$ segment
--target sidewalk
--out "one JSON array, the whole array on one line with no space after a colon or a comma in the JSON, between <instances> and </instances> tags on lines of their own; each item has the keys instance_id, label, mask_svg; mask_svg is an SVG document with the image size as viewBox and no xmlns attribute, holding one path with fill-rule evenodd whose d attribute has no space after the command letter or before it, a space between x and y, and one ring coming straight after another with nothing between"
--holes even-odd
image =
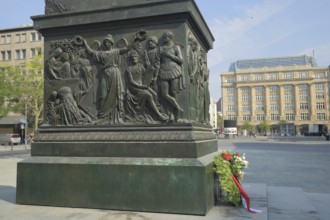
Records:
<instances>
[{"instance_id":1,"label":"sidewalk","mask_svg":"<svg viewBox=\"0 0 330 220\"><path fill-rule=\"evenodd\" d=\"M19 145L12 145L14 146L6 145L0 145L0 156L16 154L30 154L30 148L31 150L30 144L21 144Z\"/></svg>"},{"instance_id":2,"label":"sidewalk","mask_svg":"<svg viewBox=\"0 0 330 220\"><path fill-rule=\"evenodd\" d=\"M9 220L60 220L58 219L65 220L117 220L223 220L221 219L232 220L246 219L257 220L267 220L267 211L264 195L259 194L265 194L265 190L257 190L255 186L252 191L252 188L247 186L247 190L253 200L254 207L264 210L263 214L255 215L251 214L241 207L239 208L224 205L220 206L215 206L210 210L206 216L201 216L174 214L122 211L76 208L58 207L23 205L16 204L16 175L17 163L31 155L27 154L16 154L17 152L26 150L24 145L15 147L13 156L10 156L7 146L7 154L0 155L0 219ZM1 146L1 152L5 153L4 146Z\"/></svg>"}]
</instances>

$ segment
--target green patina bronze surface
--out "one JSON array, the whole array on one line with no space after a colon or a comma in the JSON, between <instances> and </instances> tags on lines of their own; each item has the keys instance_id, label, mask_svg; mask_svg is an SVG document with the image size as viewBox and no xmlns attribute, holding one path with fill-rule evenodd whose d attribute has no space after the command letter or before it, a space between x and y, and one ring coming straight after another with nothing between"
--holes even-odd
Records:
<instances>
[{"instance_id":1,"label":"green patina bronze surface","mask_svg":"<svg viewBox=\"0 0 330 220\"><path fill-rule=\"evenodd\" d=\"M207 53L212 47L214 39L202 16L193 0L46 0L45 14L32 17L35 29L43 34L45 46L45 62L44 121L35 137L31 152L32 157L19 163L17 169L17 204L23 204L160 212L204 215L213 207L213 156L217 149L217 142L211 131L208 112L209 105Z\"/></svg>"}]
</instances>

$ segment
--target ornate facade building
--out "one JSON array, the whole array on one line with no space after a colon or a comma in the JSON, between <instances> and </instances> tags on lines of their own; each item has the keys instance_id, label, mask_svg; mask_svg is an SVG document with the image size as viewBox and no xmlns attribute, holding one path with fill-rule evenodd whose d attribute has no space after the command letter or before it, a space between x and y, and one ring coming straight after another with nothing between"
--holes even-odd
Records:
<instances>
[{"instance_id":1,"label":"ornate facade building","mask_svg":"<svg viewBox=\"0 0 330 220\"><path fill-rule=\"evenodd\" d=\"M240 132L243 133L242 125L247 122L256 127L257 132L263 132L257 126L263 121L267 121L271 126L270 133L277 135L299 135L325 132L330 125L329 90L329 67L317 66L316 62L313 57L304 56L296 56L258 59L244 60L239 60L231 64L229 71L221 74L223 105L223 115L224 119L228 119L237 120L237 125Z\"/></svg>"}]
</instances>

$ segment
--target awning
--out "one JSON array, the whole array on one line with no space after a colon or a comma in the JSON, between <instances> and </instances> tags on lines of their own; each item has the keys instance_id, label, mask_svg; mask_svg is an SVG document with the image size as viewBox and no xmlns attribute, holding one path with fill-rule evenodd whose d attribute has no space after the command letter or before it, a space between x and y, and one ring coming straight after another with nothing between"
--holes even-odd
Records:
<instances>
[{"instance_id":1,"label":"awning","mask_svg":"<svg viewBox=\"0 0 330 220\"><path fill-rule=\"evenodd\" d=\"M26 122L26 117L23 115L16 115L14 116L6 116L0 119L0 125L8 125L25 124Z\"/></svg>"}]
</instances>

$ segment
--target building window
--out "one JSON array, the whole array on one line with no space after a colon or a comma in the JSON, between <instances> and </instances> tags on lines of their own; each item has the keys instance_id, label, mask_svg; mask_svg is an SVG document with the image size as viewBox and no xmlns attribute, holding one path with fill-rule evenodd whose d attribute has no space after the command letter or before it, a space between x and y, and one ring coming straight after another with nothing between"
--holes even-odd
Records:
<instances>
[{"instance_id":1,"label":"building window","mask_svg":"<svg viewBox=\"0 0 330 220\"><path fill-rule=\"evenodd\" d=\"M303 120L309 120L309 113L301 113L300 115L300 119Z\"/></svg>"},{"instance_id":2,"label":"building window","mask_svg":"<svg viewBox=\"0 0 330 220\"><path fill-rule=\"evenodd\" d=\"M292 91L293 90L293 86L291 85L285 85L284 88L285 91Z\"/></svg>"},{"instance_id":3,"label":"building window","mask_svg":"<svg viewBox=\"0 0 330 220\"><path fill-rule=\"evenodd\" d=\"M248 95L243 95L242 97L242 101L250 101L250 99Z\"/></svg>"},{"instance_id":4,"label":"building window","mask_svg":"<svg viewBox=\"0 0 330 220\"><path fill-rule=\"evenodd\" d=\"M16 34L15 39L15 43L20 43L21 41L21 35L20 34Z\"/></svg>"},{"instance_id":5,"label":"building window","mask_svg":"<svg viewBox=\"0 0 330 220\"><path fill-rule=\"evenodd\" d=\"M229 102L235 102L235 97L233 96L229 96L227 97L228 101Z\"/></svg>"},{"instance_id":6,"label":"building window","mask_svg":"<svg viewBox=\"0 0 330 220\"><path fill-rule=\"evenodd\" d=\"M324 88L324 83L317 83L316 85L315 83L315 88L318 90L323 90Z\"/></svg>"},{"instance_id":7,"label":"building window","mask_svg":"<svg viewBox=\"0 0 330 220\"><path fill-rule=\"evenodd\" d=\"M264 121L265 119L265 115L263 114L257 114L256 117L257 115L256 119L257 117L257 121Z\"/></svg>"},{"instance_id":8,"label":"building window","mask_svg":"<svg viewBox=\"0 0 330 220\"><path fill-rule=\"evenodd\" d=\"M256 100L259 101L263 101L264 99L264 95L256 95Z\"/></svg>"},{"instance_id":9,"label":"building window","mask_svg":"<svg viewBox=\"0 0 330 220\"><path fill-rule=\"evenodd\" d=\"M26 50L24 48L22 51L22 59L24 59L25 61L26 57Z\"/></svg>"},{"instance_id":10,"label":"building window","mask_svg":"<svg viewBox=\"0 0 330 220\"><path fill-rule=\"evenodd\" d=\"M293 121L294 119L294 114L292 113L287 113L289 114L285 114L285 117L287 121Z\"/></svg>"},{"instance_id":11,"label":"building window","mask_svg":"<svg viewBox=\"0 0 330 220\"><path fill-rule=\"evenodd\" d=\"M6 44L11 44L11 35L7 35L6 38Z\"/></svg>"},{"instance_id":12,"label":"building window","mask_svg":"<svg viewBox=\"0 0 330 220\"><path fill-rule=\"evenodd\" d=\"M270 85L269 90L273 92L278 90L278 86L271 86Z\"/></svg>"},{"instance_id":13,"label":"building window","mask_svg":"<svg viewBox=\"0 0 330 220\"><path fill-rule=\"evenodd\" d=\"M35 48L31 48L31 54L30 58L33 58L36 54L36 52Z\"/></svg>"},{"instance_id":14,"label":"building window","mask_svg":"<svg viewBox=\"0 0 330 220\"><path fill-rule=\"evenodd\" d=\"M307 97L307 93L301 93L299 94L300 100L307 100L308 96Z\"/></svg>"},{"instance_id":15,"label":"building window","mask_svg":"<svg viewBox=\"0 0 330 220\"><path fill-rule=\"evenodd\" d=\"M299 78L303 79L301 78L307 78L308 77L308 73L306 72L300 72L299 74Z\"/></svg>"},{"instance_id":16,"label":"building window","mask_svg":"<svg viewBox=\"0 0 330 220\"><path fill-rule=\"evenodd\" d=\"M279 115L277 114L271 114L271 119L272 121L276 121L279 120Z\"/></svg>"},{"instance_id":17,"label":"building window","mask_svg":"<svg viewBox=\"0 0 330 220\"><path fill-rule=\"evenodd\" d=\"M24 43L26 42L26 34L22 34L21 37L21 42Z\"/></svg>"},{"instance_id":18,"label":"building window","mask_svg":"<svg viewBox=\"0 0 330 220\"><path fill-rule=\"evenodd\" d=\"M228 105L227 108L228 106L227 110L228 108L228 112L231 112L235 111L235 105Z\"/></svg>"},{"instance_id":19,"label":"building window","mask_svg":"<svg viewBox=\"0 0 330 220\"><path fill-rule=\"evenodd\" d=\"M270 110L273 111L278 111L278 104L270 104Z\"/></svg>"},{"instance_id":20,"label":"building window","mask_svg":"<svg viewBox=\"0 0 330 220\"><path fill-rule=\"evenodd\" d=\"M325 73L316 73L315 76L315 78L320 79L321 78L325 78Z\"/></svg>"},{"instance_id":21,"label":"building window","mask_svg":"<svg viewBox=\"0 0 330 220\"><path fill-rule=\"evenodd\" d=\"M233 77L228 77L227 80L228 83L232 83L235 82L235 78Z\"/></svg>"},{"instance_id":22,"label":"building window","mask_svg":"<svg viewBox=\"0 0 330 220\"><path fill-rule=\"evenodd\" d=\"M16 59L19 60L21 59L21 51L20 50L16 50Z\"/></svg>"},{"instance_id":23,"label":"building window","mask_svg":"<svg viewBox=\"0 0 330 220\"><path fill-rule=\"evenodd\" d=\"M257 86L259 87L255 87L256 92L259 92L260 93L264 91L264 87L263 87Z\"/></svg>"},{"instance_id":24,"label":"building window","mask_svg":"<svg viewBox=\"0 0 330 220\"><path fill-rule=\"evenodd\" d=\"M269 74L268 77L269 80L277 80L278 78L278 74L276 73L271 73L273 74Z\"/></svg>"},{"instance_id":25,"label":"building window","mask_svg":"<svg viewBox=\"0 0 330 220\"><path fill-rule=\"evenodd\" d=\"M284 108L285 106L285 110L293 110L293 104L291 103L285 103L285 104Z\"/></svg>"},{"instance_id":26,"label":"building window","mask_svg":"<svg viewBox=\"0 0 330 220\"><path fill-rule=\"evenodd\" d=\"M257 104L256 106L256 110L261 111L265 110L264 109L264 105L262 104Z\"/></svg>"},{"instance_id":27,"label":"building window","mask_svg":"<svg viewBox=\"0 0 330 220\"><path fill-rule=\"evenodd\" d=\"M1 51L1 60L4 61L6 60L6 52L5 51Z\"/></svg>"},{"instance_id":28,"label":"building window","mask_svg":"<svg viewBox=\"0 0 330 220\"><path fill-rule=\"evenodd\" d=\"M325 120L326 116L325 118L325 113L317 113L317 119L320 120Z\"/></svg>"},{"instance_id":29,"label":"building window","mask_svg":"<svg viewBox=\"0 0 330 220\"><path fill-rule=\"evenodd\" d=\"M316 93L316 99L324 99L324 93Z\"/></svg>"},{"instance_id":30,"label":"building window","mask_svg":"<svg viewBox=\"0 0 330 220\"><path fill-rule=\"evenodd\" d=\"M308 85L304 84L303 85L299 85L299 90L302 91L307 91Z\"/></svg>"},{"instance_id":31,"label":"building window","mask_svg":"<svg viewBox=\"0 0 330 220\"><path fill-rule=\"evenodd\" d=\"M37 33L33 32L31 34L31 41L36 41L36 34Z\"/></svg>"},{"instance_id":32,"label":"building window","mask_svg":"<svg viewBox=\"0 0 330 220\"><path fill-rule=\"evenodd\" d=\"M291 73L284 73L284 79L292 79L293 78L293 74Z\"/></svg>"},{"instance_id":33,"label":"building window","mask_svg":"<svg viewBox=\"0 0 330 220\"><path fill-rule=\"evenodd\" d=\"M249 115L243 115L243 121L251 121L251 116Z\"/></svg>"},{"instance_id":34,"label":"building window","mask_svg":"<svg viewBox=\"0 0 330 220\"><path fill-rule=\"evenodd\" d=\"M11 51L7 51L7 60L11 60L12 59L11 56Z\"/></svg>"},{"instance_id":35,"label":"building window","mask_svg":"<svg viewBox=\"0 0 330 220\"><path fill-rule=\"evenodd\" d=\"M286 100L292 100L293 96L291 93L288 93L284 94L285 101Z\"/></svg>"},{"instance_id":36,"label":"building window","mask_svg":"<svg viewBox=\"0 0 330 220\"><path fill-rule=\"evenodd\" d=\"M242 92L244 93L248 93L250 91L249 87L242 87Z\"/></svg>"},{"instance_id":37,"label":"building window","mask_svg":"<svg viewBox=\"0 0 330 220\"><path fill-rule=\"evenodd\" d=\"M325 109L325 103L323 102L319 103L316 103L316 108L319 109Z\"/></svg>"},{"instance_id":38,"label":"building window","mask_svg":"<svg viewBox=\"0 0 330 220\"><path fill-rule=\"evenodd\" d=\"M258 74L256 75L255 76L255 80L258 81L264 80L264 78L262 74Z\"/></svg>"},{"instance_id":39,"label":"building window","mask_svg":"<svg viewBox=\"0 0 330 220\"><path fill-rule=\"evenodd\" d=\"M300 109L305 110L303 109L308 109L309 108L308 103L300 103Z\"/></svg>"},{"instance_id":40,"label":"building window","mask_svg":"<svg viewBox=\"0 0 330 220\"><path fill-rule=\"evenodd\" d=\"M233 88L227 88L227 93L234 93L235 89Z\"/></svg>"},{"instance_id":41,"label":"building window","mask_svg":"<svg viewBox=\"0 0 330 220\"><path fill-rule=\"evenodd\" d=\"M236 116L234 115L229 115L227 116L228 120L235 120L236 118Z\"/></svg>"},{"instance_id":42,"label":"building window","mask_svg":"<svg viewBox=\"0 0 330 220\"><path fill-rule=\"evenodd\" d=\"M241 77L241 81L248 81L249 80L249 76L247 75L242 75Z\"/></svg>"},{"instance_id":43,"label":"building window","mask_svg":"<svg viewBox=\"0 0 330 220\"><path fill-rule=\"evenodd\" d=\"M278 100L278 95L276 94L270 94L270 100Z\"/></svg>"}]
</instances>

